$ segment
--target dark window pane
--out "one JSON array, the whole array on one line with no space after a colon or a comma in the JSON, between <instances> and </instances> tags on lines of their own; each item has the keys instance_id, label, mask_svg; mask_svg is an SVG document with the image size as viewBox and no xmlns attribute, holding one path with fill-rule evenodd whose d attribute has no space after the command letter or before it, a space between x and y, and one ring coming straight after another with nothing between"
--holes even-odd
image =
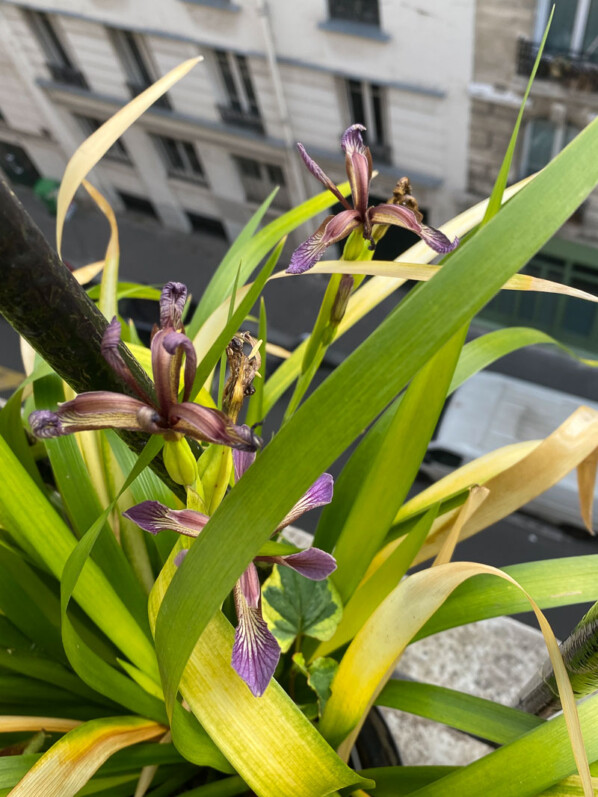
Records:
<instances>
[{"instance_id":1,"label":"dark window pane","mask_svg":"<svg viewBox=\"0 0 598 797\"><path fill-rule=\"evenodd\" d=\"M382 98L383 94L380 86L372 84L371 89L373 117L375 129L370 136L370 141L379 144L384 144L385 142L383 121Z\"/></svg>"},{"instance_id":2,"label":"dark window pane","mask_svg":"<svg viewBox=\"0 0 598 797\"><path fill-rule=\"evenodd\" d=\"M237 157L236 159L240 169L241 173L243 176L255 179L260 179L261 175L260 164L254 160L242 157Z\"/></svg>"},{"instance_id":3,"label":"dark window pane","mask_svg":"<svg viewBox=\"0 0 598 797\"><path fill-rule=\"evenodd\" d=\"M530 123L529 146L524 172L525 177L543 168L551 160L554 137L554 124L547 120L537 119Z\"/></svg>"},{"instance_id":4,"label":"dark window pane","mask_svg":"<svg viewBox=\"0 0 598 797\"><path fill-rule=\"evenodd\" d=\"M266 167L268 177L271 183L277 185L284 186L285 184L284 174L281 168L277 165L267 164Z\"/></svg>"},{"instance_id":5,"label":"dark window pane","mask_svg":"<svg viewBox=\"0 0 598 797\"><path fill-rule=\"evenodd\" d=\"M208 217L188 211L186 211L186 214L194 231L205 233L227 240L225 228L219 220Z\"/></svg>"},{"instance_id":6,"label":"dark window pane","mask_svg":"<svg viewBox=\"0 0 598 797\"><path fill-rule=\"evenodd\" d=\"M582 51L587 54L592 55L595 57L598 55L598 0L591 0L582 45Z\"/></svg>"},{"instance_id":7,"label":"dark window pane","mask_svg":"<svg viewBox=\"0 0 598 797\"><path fill-rule=\"evenodd\" d=\"M167 137L158 137L165 156L166 161L169 168L176 170L185 171L185 165L178 148L177 143L174 139Z\"/></svg>"},{"instance_id":8,"label":"dark window pane","mask_svg":"<svg viewBox=\"0 0 598 797\"><path fill-rule=\"evenodd\" d=\"M546 47L548 51L555 50L567 50L571 49L571 43L572 35L578 3L578 0L556 0L554 14L547 40Z\"/></svg>"},{"instance_id":9,"label":"dark window pane","mask_svg":"<svg viewBox=\"0 0 598 797\"><path fill-rule=\"evenodd\" d=\"M129 54L131 65L135 72L134 77L140 80L143 84L148 86L154 82L146 65L134 36L130 31L122 31L122 37Z\"/></svg>"},{"instance_id":10,"label":"dark window pane","mask_svg":"<svg viewBox=\"0 0 598 797\"><path fill-rule=\"evenodd\" d=\"M379 25L379 15L378 0L329 0L329 14L332 19L337 19L364 23L368 24Z\"/></svg>"},{"instance_id":11,"label":"dark window pane","mask_svg":"<svg viewBox=\"0 0 598 797\"><path fill-rule=\"evenodd\" d=\"M179 142L183 149L187 158L191 171L199 176L204 176L203 168L198 157L194 146L189 142Z\"/></svg>"},{"instance_id":12,"label":"dark window pane","mask_svg":"<svg viewBox=\"0 0 598 797\"><path fill-rule=\"evenodd\" d=\"M252 82L248 64L246 57L237 53L236 58L237 64L243 85L250 112L254 115L259 116L259 110Z\"/></svg>"},{"instance_id":13,"label":"dark window pane","mask_svg":"<svg viewBox=\"0 0 598 797\"><path fill-rule=\"evenodd\" d=\"M231 106L236 110L241 111L241 105L236 86L226 51L216 50L215 53L218 65L221 75Z\"/></svg>"},{"instance_id":14,"label":"dark window pane","mask_svg":"<svg viewBox=\"0 0 598 797\"><path fill-rule=\"evenodd\" d=\"M156 218L158 218L154 207L150 201L142 197L124 192L119 191L118 193L126 208L126 209Z\"/></svg>"},{"instance_id":15,"label":"dark window pane","mask_svg":"<svg viewBox=\"0 0 598 797\"><path fill-rule=\"evenodd\" d=\"M349 99L351 122L361 124L366 126L366 122L362 86L360 82L352 80L347 81Z\"/></svg>"},{"instance_id":16,"label":"dark window pane","mask_svg":"<svg viewBox=\"0 0 598 797\"><path fill-rule=\"evenodd\" d=\"M46 13L30 11L30 17L34 30L47 57L51 60L58 64L72 68L73 65L56 33L52 22Z\"/></svg>"}]
</instances>

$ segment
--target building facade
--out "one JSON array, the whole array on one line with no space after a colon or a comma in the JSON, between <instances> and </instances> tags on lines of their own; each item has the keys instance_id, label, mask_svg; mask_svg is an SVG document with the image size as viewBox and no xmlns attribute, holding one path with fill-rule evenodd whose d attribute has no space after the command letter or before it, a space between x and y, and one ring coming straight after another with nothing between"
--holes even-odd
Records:
<instances>
[{"instance_id":1,"label":"building facade","mask_svg":"<svg viewBox=\"0 0 598 797\"><path fill-rule=\"evenodd\" d=\"M552 0L477 0L474 69L471 87L471 120L468 187L470 202L489 193L502 162L524 93L552 7ZM542 58L527 106L510 176L511 183L538 171L598 114L598 0L556 0L555 11ZM596 354L598 350L598 311L595 305L564 297L529 293L503 292L487 306L482 317L489 325L522 324L538 327L579 350ZM565 283L598 296L598 191L595 191L542 251L525 268L526 273Z\"/></svg>"},{"instance_id":2,"label":"building facade","mask_svg":"<svg viewBox=\"0 0 598 797\"><path fill-rule=\"evenodd\" d=\"M130 99L183 60L202 53L204 61L174 87L122 136L91 176L117 210L128 208L157 216L166 226L184 231L204 228L232 239L275 185L280 187L271 211L274 215L321 189L298 159L294 142L301 141L333 179L344 180L344 161L339 145L341 132L352 122L365 123L379 176L373 187L376 198L388 198L397 178L407 174L430 224L440 224L460 208L467 188L469 112L468 92L473 58L474 0L454 0L450 4L423 0L186 0L0 0L0 166L10 179L32 184L40 177L59 179L72 152L91 132Z\"/></svg>"}]
</instances>

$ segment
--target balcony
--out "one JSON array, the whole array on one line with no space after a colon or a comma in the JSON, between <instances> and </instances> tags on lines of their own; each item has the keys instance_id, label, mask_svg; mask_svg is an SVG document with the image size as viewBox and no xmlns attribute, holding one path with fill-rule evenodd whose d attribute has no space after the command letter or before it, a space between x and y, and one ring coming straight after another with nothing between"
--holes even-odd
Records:
<instances>
[{"instance_id":1,"label":"balcony","mask_svg":"<svg viewBox=\"0 0 598 797\"><path fill-rule=\"evenodd\" d=\"M131 93L132 97L136 97L148 88L149 88L150 84L139 83L135 82L127 81L127 87ZM152 105L170 111L172 110L172 106L166 94L164 94L155 101Z\"/></svg>"},{"instance_id":2,"label":"balcony","mask_svg":"<svg viewBox=\"0 0 598 797\"><path fill-rule=\"evenodd\" d=\"M89 87L82 73L71 65L69 65L47 62L46 65L55 83L74 86L87 90Z\"/></svg>"},{"instance_id":3,"label":"balcony","mask_svg":"<svg viewBox=\"0 0 598 797\"><path fill-rule=\"evenodd\" d=\"M558 50L545 48L538 68L537 79L555 82L560 84L568 89L590 92L598 92L598 52L588 54L577 51ZM517 58L517 75L530 76L539 48L539 44L521 38L518 43Z\"/></svg>"},{"instance_id":4,"label":"balcony","mask_svg":"<svg viewBox=\"0 0 598 797\"><path fill-rule=\"evenodd\" d=\"M227 124L246 129L263 136L264 132L262 121L259 115L243 110L235 109L228 105L218 104L218 108L222 121Z\"/></svg>"}]
</instances>

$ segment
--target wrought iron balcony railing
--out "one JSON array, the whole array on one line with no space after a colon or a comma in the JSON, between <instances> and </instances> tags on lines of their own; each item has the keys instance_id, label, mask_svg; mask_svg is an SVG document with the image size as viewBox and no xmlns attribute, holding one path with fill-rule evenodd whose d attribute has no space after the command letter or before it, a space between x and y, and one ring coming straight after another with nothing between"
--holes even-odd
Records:
<instances>
[{"instance_id":1,"label":"wrought iron balcony railing","mask_svg":"<svg viewBox=\"0 0 598 797\"><path fill-rule=\"evenodd\" d=\"M149 87L150 84L147 84L128 81L127 85L131 93L132 97L136 97ZM164 94L152 104L166 110L172 110L172 106L166 94Z\"/></svg>"},{"instance_id":2,"label":"wrought iron balcony railing","mask_svg":"<svg viewBox=\"0 0 598 797\"><path fill-rule=\"evenodd\" d=\"M262 121L259 115L247 111L235 109L230 106L219 103L217 107L224 123L251 130L256 133L263 134L264 130Z\"/></svg>"},{"instance_id":3,"label":"wrought iron balcony railing","mask_svg":"<svg viewBox=\"0 0 598 797\"><path fill-rule=\"evenodd\" d=\"M587 53L577 51L550 49L545 48L538 68L537 79L557 82L568 88L592 92L598 91L598 51ZM517 75L530 76L540 45L525 39L520 39L518 43L517 58Z\"/></svg>"},{"instance_id":4,"label":"wrought iron balcony railing","mask_svg":"<svg viewBox=\"0 0 598 797\"><path fill-rule=\"evenodd\" d=\"M71 65L60 64L47 61L46 65L53 79L56 83L74 86L87 90L89 89L88 85L82 73Z\"/></svg>"}]
</instances>

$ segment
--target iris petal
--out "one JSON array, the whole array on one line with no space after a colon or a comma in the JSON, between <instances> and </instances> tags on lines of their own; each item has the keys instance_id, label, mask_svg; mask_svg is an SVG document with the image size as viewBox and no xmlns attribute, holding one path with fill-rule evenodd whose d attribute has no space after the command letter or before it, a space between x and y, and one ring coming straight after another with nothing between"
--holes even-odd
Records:
<instances>
[{"instance_id":1,"label":"iris petal","mask_svg":"<svg viewBox=\"0 0 598 797\"><path fill-rule=\"evenodd\" d=\"M190 396L197 365L197 359L195 350L192 341L185 335L179 332L172 331L167 333L162 339L162 347L171 355L175 355L178 350L182 349L185 353L184 390L183 401L188 401Z\"/></svg>"},{"instance_id":2,"label":"iris petal","mask_svg":"<svg viewBox=\"0 0 598 797\"><path fill-rule=\"evenodd\" d=\"M181 328L181 320L187 297L187 289L184 284L176 282L170 282L163 286L160 301L160 327L163 329L169 328L177 330Z\"/></svg>"},{"instance_id":3,"label":"iris petal","mask_svg":"<svg viewBox=\"0 0 598 797\"><path fill-rule=\"evenodd\" d=\"M306 166L313 176L317 179L342 203L345 208L350 209L350 206L345 197L340 192L334 183L308 154L302 144L298 143L297 146L299 152Z\"/></svg>"},{"instance_id":4,"label":"iris petal","mask_svg":"<svg viewBox=\"0 0 598 797\"><path fill-rule=\"evenodd\" d=\"M173 510L157 501L149 500L140 503L126 510L123 515L144 530L154 535L164 530L171 530L186 536L197 537L209 520L209 516L194 510L187 509L179 510Z\"/></svg>"},{"instance_id":5,"label":"iris petal","mask_svg":"<svg viewBox=\"0 0 598 797\"><path fill-rule=\"evenodd\" d=\"M225 445L245 451L254 451L262 445L261 439L248 427L235 424L221 411L209 408L190 402L185 402L171 406L170 429L187 435L195 439Z\"/></svg>"},{"instance_id":6,"label":"iris petal","mask_svg":"<svg viewBox=\"0 0 598 797\"><path fill-rule=\"evenodd\" d=\"M317 479L301 498L293 507L277 528L277 531L291 524L306 512L317 507L330 503L333 495L333 478L329 473L324 473Z\"/></svg>"},{"instance_id":7,"label":"iris petal","mask_svg":"<svg viewBox=\"0 0 598 797\"><path fill-rule=\"evenodd\" d=\"M410 208L400 205L382 204L369 209L368 213L371 223L389 224L403 227L411 230L421 237L435 252L446 253L455 249L459 243L459 239L455 238L452 242L440 231L421 223L421 215Z\"/></svg>"},{"instance_id":8,"label":"iris petal","mask_svg":"<svg viewBox=\"0 0 598 797\"><path fill-rule=\"evenodd\" d=\"M33 412L28 419L34 435L42 438L55 437L75 432L93 429L116 428L134 431L143 431L138 419L138 412L147 406L139 400L122 394L105 391L94 391L81 394L74 399L61 404L55 412L45 410Z\"/></svg>"},{"instance_id":9,"label":"iris petal","mask_svg":"<svg viewBox=\"0 0 598 797\"><path fill-rule=\"evenodd\" d=\"M280 648L275 638L269 630L262 616L260 587L255 565L250 564L235 587L234 596L238 620L232 654L232 665L236 672L246 683L254 696L259 697L264 693L274 673L280 657Z\"/></svg>"},{"instance_id":10,"label":"iris petal","mask_svg":"<svg viewBox=\"0 0 598 797\"><path fill-rule=\"evenodd\" d=\"M116 315L108 325L103 335L101 345L101 351L102 355L109 365L119 376L142 400L148 404L152 404L151 400L145 391L140 387L123 358L119 350L121 342L121 326Z\"/></svg>"},{"instance_id":11,"label":"iris petal","mask_svg":"<svg viewBox=\"0 0 598 797\"><path fill-rule=\"evenodd\" d=\"M361 133L366 131L366 128L360 124L354 124L346 129L341 138L341 146L345 154L350 155L356 152L363 154L365 154L367 148L363 140Z\"/></svg>"},{"instance_id":12,"label":"iris petal","mask_svg":"<svg viewBox=\"0 0 598 797\"><path fill-rule=\"evenodd\" d=\"M257 556L255 560L289 567L308 579L318 581L327 578L336 568L336 561L332 555L317 548L309 548L294 554L283 556Z\"/></svg>"},{"instance_id":13,"label":"iris petal","mask_svg":"<svg viewBox=\"0 0 598 797\"><path fill-rule=\"evenodd\" d=\"M301 274L314 266L329 246L347 237L361 223L359 213L354 210L345 210L334 216L328 216L315 233L296 249L291 258L287 272L291 274Z\"/></svg>"},{"instance_id":14,"label":"iris petal","mask_svg":"<svg viewBox=\"0 0 598 797\"><path fill-rule=\"evenodd\" d=\"M233 452L233 461L235 473L235 481L238 481L241 477L255 460L255 452L245 451L241 451L236 448Z\"/></svg>"}]
</instances>

